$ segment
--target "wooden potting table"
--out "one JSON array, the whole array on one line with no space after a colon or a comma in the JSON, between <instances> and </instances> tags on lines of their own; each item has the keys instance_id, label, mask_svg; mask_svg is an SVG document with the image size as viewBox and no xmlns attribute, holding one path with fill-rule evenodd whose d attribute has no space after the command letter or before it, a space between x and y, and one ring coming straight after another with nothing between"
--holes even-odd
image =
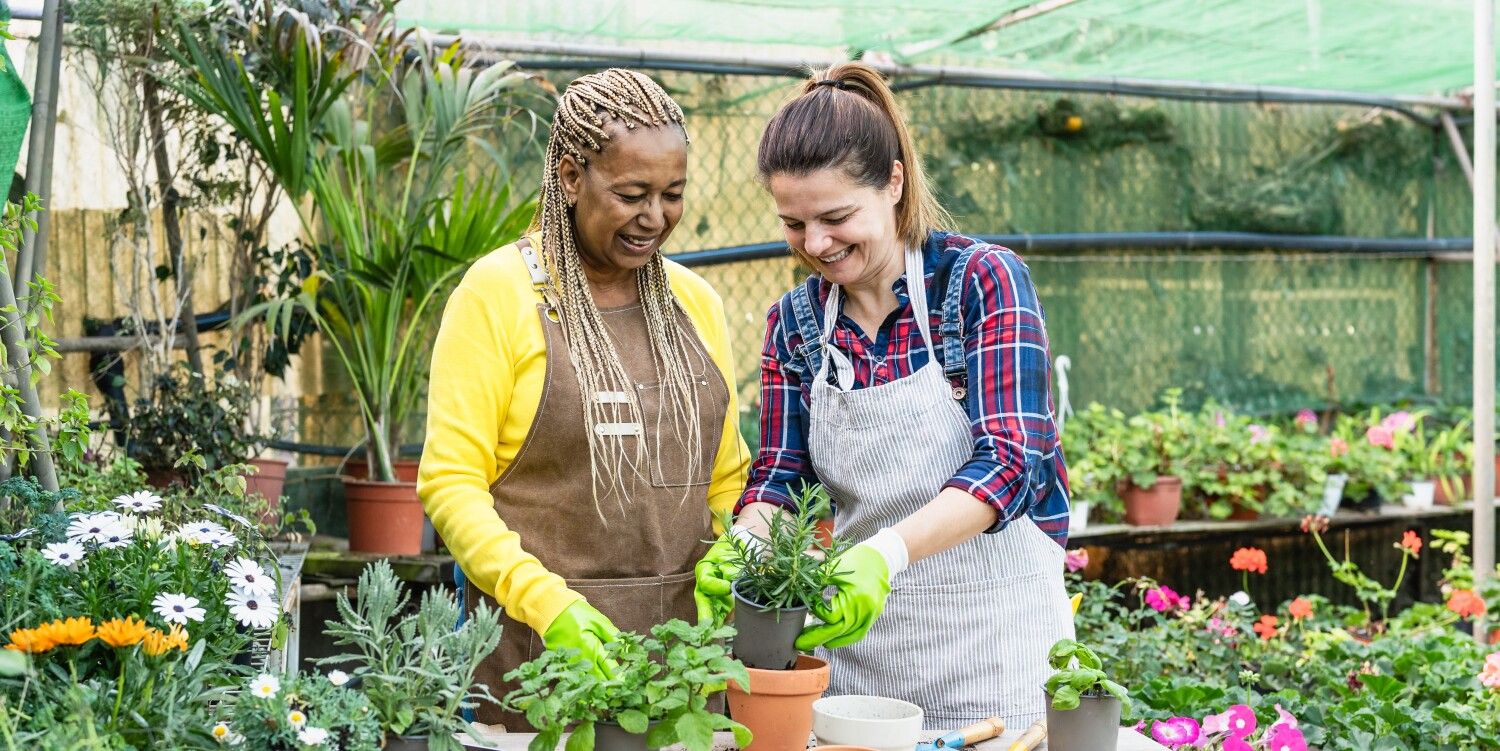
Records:
<instances>
[{"instance_id":1,"label":"wooden potting table","mask_svg":"<svg viewBox=\"0 0 1500 751\"><path fill-rule=\"evenodd\" d=\"M456 736L470 751L527 751L528 745L535 735L527 733L500 734L488 745L476 742L463 732ZM1116 751L1167 751L1165 747L1127 728L1121 728ZM972 747L977 751L1007 751L1011 743L1026 729L1020 728L1005 732L1001 737L980 743ZM737 751L732 736L726 733L718 733L714 751ZM1044 743L1039 749L1047 749ZM682 749L679 745L670 749Z\"/></svg>"}]
</instances>

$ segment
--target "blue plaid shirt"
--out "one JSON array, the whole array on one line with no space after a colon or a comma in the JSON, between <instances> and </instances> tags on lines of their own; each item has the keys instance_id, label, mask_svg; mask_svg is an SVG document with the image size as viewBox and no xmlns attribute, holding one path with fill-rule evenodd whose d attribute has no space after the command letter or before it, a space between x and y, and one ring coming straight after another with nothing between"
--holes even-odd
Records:
<instances>
[{"instance_id":1,"label":"blue plaid shirt","mask_svg":"<svg viewBox=\"0 0 1500 751\"><path fill-rule=\"evenodd\" d=\"M1051 365L1043 311L1024 262L1010 250L957 235L934 232L924 245L923 254L934 351L942 352L943 338L939 330L942 300L934 300L934 274L943 254L975 247L966 267L952 278L964 285L961 299L967 411L971 420L974 454L943 487L955 487L996 508L998 520L987 532L996 532L1024 513L1061 546L1067 544L1069 508L1067 474L1055 424L1050 385ZM808 454L808 410L811 384L798 377L800 369L787 367L803 339L795 324L782 317L782 303L770 308L761 361L761 443L738 508L756 501L787 507L793 503L791 489L818 482ZM852 319L840 312L831 341L854 361L854 389L884 384L911 375L928 362L903 276L892 285L899 304L870 340ZM816 308L820 314L831 285L816 277Z\"/></svg>"}]
</instances>

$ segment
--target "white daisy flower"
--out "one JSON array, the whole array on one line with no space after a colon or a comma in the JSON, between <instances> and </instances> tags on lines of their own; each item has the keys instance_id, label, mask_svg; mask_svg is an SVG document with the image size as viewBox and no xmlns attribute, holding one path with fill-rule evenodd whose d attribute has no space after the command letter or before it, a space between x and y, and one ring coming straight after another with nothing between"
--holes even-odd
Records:
<instances>
[{"instance_id":1,"label":"white daisy flower","mask_svg":"<svg viewBox=\"0 0 1500 751\"><path fill-rule=\"evenodd\" d=\"M299 742L305 745L321 745L328 739L328 730L316 727L306 727L298 732L297 737Z\"/></svg>"},{"instance_id":2,"label":"white daisy flower","mask_svg":"<svg viewBox=\"0 0 1500 751\"><path fill-rule=\"evenodd\" d=\"M249 527L255 525L250 520L223 507L212 503L206 503L202 506L208 510L218 514L236 522L241 525Z\"/></svg>"},{"instance_id":3,"label":"white daisy flower","mask_svg":"<svg viewBox=\"0 0 1500 751\"><path fill-rule=\"evenodd\" d=\"M125 547L130 544L133 537L133 526L123 518L110 521L106 521L103 526L102 531L96 534L94 538L101 548L108 549Z\"/></svg>"},{"instance_id":4,"label":"white daisy flower","mask_svg":"<svg viewBox=\"0 0 1500 751\"><path fill-rule=\"evenodd\" d=\"M112 499L112 503L130 512L141 513L154 511L160 508L162 504L162 498L153 492L146 490L142 490L129 494L123 494Z\"/></svg>"},{"instance_id":5,"label":"white daisy flower","mask_svg":"<svg viewBox=\"0 0 1500 751\"><path fill-rule=\"evenodd\" d=\"M35 528L23 528L13 533L0 535L0 541L8 542L12 542L27 538L36 533Z\"/></svg>"},{"instance_id":6,"label":"white daisy flower","mask_svg":"<svg viewBox=\"0 0 1500 751\"><path fill-rule=\"evenodd\" d=\"M68 541L48 544L41 553L47 560L55 564L70 567L76 564L84 558L86 551L80 543Z\"/></svg>"},{"instance_id":7,"label":"white daisy flower","mask_svg":"<svg viewBox=\"0 0 1500 751\"><path fill-rule=\"evenodd\" d=\"M225 574L236 588L244 591L262 595L271 595L276 590L276 582L266 574L261 565L252 559L241 557L228 564L225 569Z\"/></svg>"},{"instance_id":8,"label":"white daisy flower","mask_svg":"<svg viewBox=\"0 0 1500 751\"><path fill-rule=\"evenodd\" d=\"M253 680L249 685L249 689L252 695L261 698L274 698L281 688L279 680L276 676L268 674L261 674Z\"/></svg>"},{"instance_id":9,"label":"white daisy flower","mask_svg":"<svg viewBox=\"0 0 1500 751\"><path fill-rule=\"evenodd\" d=\"M287 720L293 729L302 729L307 720L306 715L301 711L293 709L287 714Z\"/></svg>"},{"instance_id":10,"label":"white daisy flower","mask_svg":"<svg viewBox=\"0 0 1500 751\"><path fill-rule=\"evenodd\" d=\"M224 722L219 722L213 726L210 731L210 735L221 744L231 743L234 735L228 723Z\"/></svg>"},{"instance_id":11,"label":"white daisy flower","mask_svg":"<svg viewBox=\"0 0 1500 751\"><path fill-rule=\"evenodd\" d=\"M216 548L235 544L237 540L226 528L216 522L208 521L197 521L180 526L179 531L188 542L199 545L209 545Z\"/></svg>"},{"instance_id":12,"label":"white daisy flower","mask_svg":"<svg viewBox=\"0 0 1500 751\"><path fill-rule=\"evenodd\" d=\"M327 678L334 686L341 687L348 683L350 677L344 671L336 669L328 673Z\"/></svg>"},{"instance_id":13,"label":"white daisy flower","mask_svg":"<svg viewBox=\"0 0 1500 751\"><path fill-rule=\"evenodd\" d=\"M185 625L189 620L201 622L204 618L205 612L204 608L200 607L198 598L175 593L162 592L156 595L152 602L153 610L167 622Z\"/></svg>"},{"instance_id":14,"label":"white daisy flower","mask_svg":"<svg viewBox=\"0 0 1500 751\"><path fill-rule=\"evenodd\" d=\"M118 515L107 512L98 513L83 513L73 514L66 532L67 540L75 542L97 542L103 534L106 527L113 523L118 522Z\"/></svg>"},{"instance_id":15,"label":"white daisy flower","mask_svg":"<svg viewBox=\"0 0 1500 751\"><path fill-rule=\"evenodd\" d=\"M269 628L274 625L279 614L279 608L272 599L255 593L235 590L229 593L226 598L226 603L235 619L243 626L260 629Z\"/></svg>"}]
</instances>

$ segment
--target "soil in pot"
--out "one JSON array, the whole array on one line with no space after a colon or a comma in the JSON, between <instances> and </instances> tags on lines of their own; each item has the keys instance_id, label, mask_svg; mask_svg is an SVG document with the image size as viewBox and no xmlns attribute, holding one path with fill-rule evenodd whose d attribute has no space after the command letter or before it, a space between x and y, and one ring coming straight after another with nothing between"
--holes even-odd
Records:
<instances>
[{"instance_id":1,"label":"soil in pot","mask_svg":"<svg viewBox=\"0 0 1500 751\"><path fill-rule=\"evenodd\" d=\"M803 654L797 658L795 666L788 670L770 670L747 668L750 686L746 687L732 682L726 691L730 717L746 726L755 736L746 748L750 751L786 751L790 749L804 749L813 725L812 705L829 686L829 668L826 661Z\"/></svg>"},{"instance_id":2,"label":"soil in pot","mask_svg":"<svg viewBox=\"0 0 1500 751\"><path fill-rule=\"evenodd\" d=\"M1180 477L1161 475L1149 488L1140 488L1128 480L1120 491L1125 507L1125 519L1128 524L1136 526L1165 526L1174 523L1180 511L1182 485Z\"/></svg>"},{"instance_id":3,"label":"soil in pot","mask_svg":"<svg viewBox=\"0 0 1500 751\"><path fill-rule=\"evenodd\" d=\"M1115 751L1118 740L1122 707L1119 700L1111 696L1086 696L1080 697L1080 706L1071 710L1059 710L1052 708L1050 696L1045 697L1048 734L1046 747L1051 751Z\"/></svg>"},{"instance_id":4,"label":"soil in pot","mask_svg":"<svg viewBox=\"0 0 1500 751\"><path fill-rule=\"evenodd\" d=\"M733 654L748 667L766 670L786 670L793 667L797 660L798 654L795 648L795 641L805 625L808 609L766 609L742 595L737 582L734 588L735 604L734 625L737 631L732 648Z\"/></svg>"}]
</instances>

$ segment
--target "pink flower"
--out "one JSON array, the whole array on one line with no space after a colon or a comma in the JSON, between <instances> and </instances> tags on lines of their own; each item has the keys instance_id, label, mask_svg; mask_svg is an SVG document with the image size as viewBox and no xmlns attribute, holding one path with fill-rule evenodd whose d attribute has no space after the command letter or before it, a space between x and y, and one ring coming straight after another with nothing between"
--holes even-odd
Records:
<instances>
[{"instance_id":1,"label":"pink flower","mask_svg":"<svg viewBox=\"0 0 1500 751\"><path fill-rule=\"evenodd\" d=\"M1145 597L1146 604L1159 612L1165 612L1175 609L1186 609L1189 605L1187 598L1178 594L1167 586L1161 586L1148 591Z\"/></svg>"},{"instance_id":2,"label":"pink flower","mask_svg":"<svg viewBox=\"0 0 1500 751\"><path fill-rule=\"evenodd\" d=\"M1246 738L1254 732L1257 726L1257 718L1249 706L1242 704L1230 706L1223 714L1226 718L1229 731L1237 738L1242 739Z\"/></svg>"},{"instance_id":3,"label":"pink flower","mask_svg":"<svg viewBox=\"0 0 1500 751\"><path fill-rule=\"evenodd\" d=\"M1299 728L1298 722L1294 715L1287 711L1278 703L1274 705L1278 718L1268 732L1274 732L1278 726L1286 726L1292 728Z\"/></svg>"},{"instance_id":4,"label":"pink flower","mask_svg":"<svg viewBox=\"0 0 1500 751\"><path fill-rule=\"evenodd\" d=\"M1334 437L1330 439L1329 445L1331 456L1335 458L1342 456L1349 452L1349 445L1345 440L1339 437Z\"/></svg>"},{"instance_id":5,"label":"pink flower","mask_svg":"<svg viewBox=\"0 0 1500 751\"><path fill-rule=\"evenodd\" d=\"M1196 720L1186 717L1175 717L1165 721L1157 721L1153 723L1151 735L1154 740L1170 748L1177 748L1196 744L1201 736L1201 729L1199 724Z\"/></svg>"},{"instance_id":6,"label":"pink flower","mask_svg":"<svg viewBox=\"0 0 1500 751\"><path fill-rule=\"evenodd\" d=\"M1395 433L1403 433L1411 430L1416 426L1417 420L1412 414L1406 411L1398 411L1388 416L1382 420L1381 426Z\"/></svg>"},{"instance_id":7,"label":"pink flower","mask_svg":"<svg viewBox=\"0 0 1500 751\"><path fill-rule=\"evenodd\" d=\"M1258 424L1252 424L1247 427L1251 435L1250 442L1253 445L1262 443L1270 439L1270 433L1266 428Z\"/></svg>"},{"instance_id":8,"label":"pink flower","mask_svg":"<svg viewBox=\"0 0 1500 751\"><path fill-rule=\"evenodd\" d=\"M1089 563L1089 555L1086 549L1080 548L1066 551L1065 558L1065 567L1070 572L1076 572L1086 567Z\"/></svg>"},{"instance_id":9,"label":"pink flower","mask_svg":"<svg viewBox=\"0 0 1500 751\"><path fill-rule=\"evenodd\" d=\"M1278 723L1272 727L1263 740L1265 751L1307 751L1307 745L1304 737L1299 729Z\"/></svg>"},{"instance_id":10,"label":"pink flower","mask_svg":"<svg viewBox=\"0 0 1500 751\"><path fill-rule=\"evenodd\" d=\"M1375 446L1391 449L1394 447L1394 431L1387 427L1382 425L1378 426L1372 426L1366 430L1366 438L1368 443Z\"/></svg>"},{"instance_id":11,"label":"pink flower","mask_svg":"<svg viewBox=\"0 0 1500 751\"><path fill-rule=\"evenodd\" d=\"M1318 421L1316 413L1309 409L1302 409L1296 414L1295 423L1304 428L1316 425Z\"/></svg>"},{"instance_id":12,"label":"pink flower","mask_svg":"<svg viewBox=\"0 0 1500 751\"><path fill-rule=\"evenodd\" d=\"M1223 412L1221 411L1216 413L1215 422L1217 427L1224 428L1226 424L1226 420Z\"/></svg>"},{"instance_id":13,"label":"pink flower","mask_svg":"<svg viewBox=\"0 0 1500 751\"><path fill-rule=\"evenodd\" d=\"M1500 652L1496 652L1491 654L1486 658L1484 667L1480 674L1477 676L1483 685L1492 689L1500 689Z\"/></svg>"},{"instance_id":14,"label":"pink flower","mask_svg":"<svg viewBox=\"0 0 1500 751\"><path fill-rule=\"evenodd\" d=\"M1245 741L1241 739L1233 737L1226 737L1221 744L1222 751L1254 751L1254 747Z\"/></svg>"},{"instance_id":15,"label":"pink flower","mask_svg":"<svg viewBox=\"0 0 1500 751\"><path fill-rule=\"evenodd\" d=\"M1237 633L1236 628L1217 616L1214 616L1209 619L1205 630L1212 634L1219 635L1226 637L1232 637Z\"/></svg>"}]
</instances>

